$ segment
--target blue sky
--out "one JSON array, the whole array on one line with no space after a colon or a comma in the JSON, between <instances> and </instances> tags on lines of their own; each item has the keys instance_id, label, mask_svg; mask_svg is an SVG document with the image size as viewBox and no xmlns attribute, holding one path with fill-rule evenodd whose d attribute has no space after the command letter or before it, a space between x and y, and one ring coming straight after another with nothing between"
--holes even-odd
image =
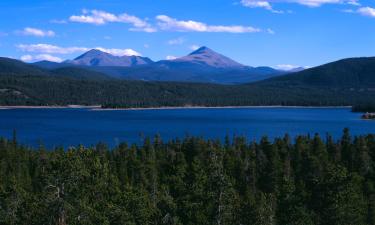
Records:
<instances>
[{"instance_id":1,"label":"blue sky","mask_svg":"<svg viewBox=\"0 0 375 225\"><path fill-rule=\"evenodd\" d=\"M98 48L117 55L125 55L138 54L158 60L186 55L198 46L207 46L246 65L263 66L291 65L296 66L313 66L343 58L375 55L375 1L349 0L191 0L62 0L48 1L44 0L1 0L0 5L0 55L30 61L48 59L57 61L73 58L92 48Z\"/></svg>"}]
</instances>

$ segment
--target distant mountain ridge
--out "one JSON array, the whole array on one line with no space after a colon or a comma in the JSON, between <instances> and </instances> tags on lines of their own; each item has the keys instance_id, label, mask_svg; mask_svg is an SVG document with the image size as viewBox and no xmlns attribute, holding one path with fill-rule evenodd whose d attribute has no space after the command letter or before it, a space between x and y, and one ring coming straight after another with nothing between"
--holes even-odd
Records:
<instances>
[{"instance_id":1,"label":"distant mountain ridge","mask_svg":"<svg viewBox=\"0 0 375 225\"><path fill-rule=\"evenodd\" d=\"M154 62L150 59L146 57L136 56L115 56L111 54L95 49L93 49L79 56L73 60L68 60L63 63L67 64L71 64L85 66L112 66L129 67L141 65L145 65L153 63Z\"/></svg>"},{"instance_id":2,"label":"distant mountain ridge","mask_svg":"<svg viewBox=\"0 0 375 225\"><path fill-rule=\"evenodd\" d=\"M59 64L57 63L42 61L33 64L47 69L54 69L62 67L78 66L86 69L95 71L106 74L111 77L119 79L153 81L201 82L208 83L230 84L249 83L285 74L287 72L274 69L270 67L252 67L243 65L223 55L218 53L207 47L204 46L187 55L173 60L162 60L155 62L146 57L134 56L115 56L105 52L95 49L89 51L79 56L73 60L68 60Z\"/></svg>"},{"instance_id":3,"label":"distant mountain ridge","mask_svg":"<svg viewBox=\"0 0 375 225\"><path fill-rule=\"evenodd\" d=\"M352 89L352 91L362 91L367 90L375 92L375 57L360 57L358 58L349 58L340 60L304 70L303 71L286 74L275 77L272 74L273 70L269 70L269 67L259 67L255 68L249 67L243 67L242 70L234 69L235 73L228 69L217 68L213 70L201 65L193 63L196 66L190 71L195 70L200 79L204 78L208 79L217 77L221 79L225 82L225 77L230 80L234 77L238 80L243 79L242 74L255 69L263 72L262 78L271 73L271 78L257 81L252 83L252 85L274 87L294 88L297 87L337 88ZM168 71L168 79L172 80L175 75L174 71L178 71L182 68L187 68L192 65L190 62L178 63L173 60L170 61L164 60L152 64L152 66L141 66L119 70L119 67L95 67L100 72L99 68L105 71L112 70L111 73L118 73L119 77L124 76L121 72L129 76L136 76L140 72L144 73L144 80L148 80L148 76L156 76L155 71L162 73L158 76L163 77ZM31 74L36 75L44 75L49 72L36 66L31 66L16 60L5 58L0 58L0 74L20 74L27 75ZM189 72L186 74L179 74L179 78L185 76L184 78L191 78L190 82L194 79ZM60 64L43 62L39 62L47 65L55 70L55 66ZM226 75L231 73L231 77ZM237 74L237 78L232 74ZM208 70L212 73L207 73ZM101 74L105 74L103 71Z\"/></svg>"},{"instance_id":4,"label":"distant mountain ridge","mask_svg":"<svg viewBox=\"0 0 375 225\"><path fill-rule=\"evenodd\" d=\"M71 67L64 66L60 67L56 66L62 64L45 61L42 63L49 66L49 69L42 68L36 65L31 65L18 60L8 58L4 58L0 57L0 76L27 77L42 77L40 78L49 77L60 77L77 79L94 80L107 80L112 78L102 73L85 69L80 67Z\"/></svg>"},{"instance_id":5,"label":"distant mountain ridge","mask_svg":"<svg viewBox=\"0 0 375 225\"><path fill-rule=\"evenodd\" d=\"M24 76L32 75L33 76L43 76L48 75L48 72L37 66L30 65L18 60L12 59L10 58L0 57L0 75L7 75L18 76L22 74Z\"/></svg>"},{"instance_id":6,"label":"distant mountain ridge","mask_svg":"<svg viewBox=\"0 0 375 225\"><path fill-rule=\"evenodd\" d=\"M72 60L67 60L62 63L66 64L70 64L86 66L112 66L131 67L150 64L154 63L152 60L146 57L136 56L116 56L106 52L97 49L93 49L79 56ZM204 66L218 68L244 68L245 66L223 55L218 53L207 47L203 46L187 55L173 60L162 60L158 62L168 61L172 61L177 63L181 62L186 63L190 63L199 65Z\"/></svg>"}]
</instances>

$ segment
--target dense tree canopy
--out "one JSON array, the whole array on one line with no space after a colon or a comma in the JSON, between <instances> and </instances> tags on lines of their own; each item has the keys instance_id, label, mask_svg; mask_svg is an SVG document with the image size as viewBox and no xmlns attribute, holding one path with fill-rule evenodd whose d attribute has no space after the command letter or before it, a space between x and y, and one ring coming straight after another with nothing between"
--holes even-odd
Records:
<instances>
[{"instance_id":1,"label":"dense tree canopy","mask_svg":"<svg viewBox=\"0 0 375 225\"><path fill-rule=\"evenodd\" d=\"M80 78L33 76L0 76L0 105L67 105L71 104L88 105L102 105L106 107L120 107L124 108L131 107L189 106L239 106L282 105L315 106L347 106L357 104L368 104L375 105L375 91L368 87L335 87L295 86L283 83L279 84L271 82L271 84L221 85L198 83L152 82L96 79L85 79L84 71L80 71Z\"/></svg>"},{"instance_id":2,"label":"dense tree canopy","mask_svg":"<svg viewBox=\"0 0 375 225\"><path fill-rule=\"evenodd\" d=\"M153 139L145 139L143 146L121 144L113 149L108 149L103 143L93 147L78 146L67 149L46 149L42 146L34 149L18 144L16 138L12 140L0 139L0 225L85 224L106 224L110 225L129 224L208 224L311 225L375 225L375 135L351 137L346 129L341 139L335 142L331 137L301 136L291 139L288 135L271 141L266 136L260 142L249 142L244 137L227 138L223 144L218 141L192 137L164 142L157 136Z\"/></svg>"}]
</instances>

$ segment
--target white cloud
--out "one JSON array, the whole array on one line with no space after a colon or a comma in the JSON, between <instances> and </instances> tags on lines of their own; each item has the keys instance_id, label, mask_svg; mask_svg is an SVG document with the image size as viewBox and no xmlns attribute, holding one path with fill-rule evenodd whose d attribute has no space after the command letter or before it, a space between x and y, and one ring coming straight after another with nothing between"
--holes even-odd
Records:
<instances>
[{"instance_id":1,"label":"white cloud","mask_svg":"<svg viewBox=\"0 0 375 225\"><path fill-rule=\"evenodd\" d=\"M375 18L375 8L369 7L361 7L357 9L345 9L341 11L347 13L359 14L363 16L365 16Z\"/></svg>"},{"instance_id":2,"label":"white cloud","mask_svg":"<svg viewBox=\"0 0 375 225\"><path fill-rule=\"evenodd\" d=\"M165 15L159 15L155 18L159 21L158 24L161 29L166 30L176 31L183 32L217 32L240 33L249 33L260 32L261 30L260 29L249 26L240 26L238 25L234 26L212 25L208 25L204 23L191 20L184 21L182 20L178 20Z\"/></svg>"},{"instance_id":3,"label":"white cloud","mask_svg":"<svg viewBox=\"0 0 375 225\"><path fill-rule=\"evenodd\" d=\"M198 45L193 45L189 46L189 50L190 49L194 51L200 48L200 46Z\"/></svg>"},{"instance_id":4,"label":"white cloud","mask_svg":"<svg viewBox=\"0 0 375 225\"><path fill-rule=\"evenodd\" d=\"M286 2L290 2L295 3L311 7L319 7L325 4L352 4L350 5L358 4L358 1L356 0L290 0Z\"/></svg>"},{"instance_id":5,"label":"white cloud","mask_svg":"<svg viewBox=\"0 0 375 225\"><path fill-rule=\"evenodd\" d=\"M306 69L310 67L304 66L299 66L287 64L279 64L281 65L277 65L274 67L275 69L287 71L299 68L303 68Z\"/></svg>"},{"instance_id":6,"label":"white cloud","mask_svg":"<svg viewBox=\"0 0 375 225\"><path fill-rule=\"evenodd\" d=\"M119 15L117 15L103 11L98 10L94 10L88 11L89 10L84 10L82 11L83 15L74 15L70 16L69 20L73 22L84 23L99 25L103 25L109 23L124 23L131 24L133 27L128 30L132 31L155 32L158 31L153 27L145 20L143 20L135 16L124 13Z\"/></svg>"},{"instance_id":7,"label":"white cloud","mask_svg":"<svg viewBox=\"0 0 375 225\"><path fill-rule=\"evenodd\" d=\"M53 45L45 44L33 44L29 45L22 44L15 46L22 51L27 52L31 52L49 54L67 54L80 53L88 51L92 49L97 49L101 51L109 53L113 55L120 56L125 56L123 55L129 56L134 55L138 56L142 55L138 52L132 49L111 49L100 47L89 48L85 47L62 47Z\"/></svg>"},{"instance_id":8,"label":"white cloud","mask_svg":"<svg viewBox=\"0 0 375 225\"><path fill-rule=\"evenodd\" d=\"M138 52L132 49L108 49L100 47L96 47L95 49L111 54L117 56L140 56L142 55Z\"/></svg>"},{"instance_id":9,"label":"white cloud","mask_svg":"<svg viewBox=\"0 0 375 225\"><path fill-rule=\"evenodd\" d=\"M103 18L97 18L90 16L82 15L78 16L74 15L69 18L69 20L73 22L86 23L88 23L98 25L105 24L105 22Z\"/></svg>"},{"instance_id":10,"label":"white cloud","mask_svg":"<svg viewBox=\"0 0 375 225\"><path fill-rule=\"evenodd\" d=\"M174 60L178 58L179 57L169 55L167 57L166 55L166 60Z\"/></svg>"},{"instance_id":11,"label":"white cloud","mask_svg":"<svg viewBox=\"0 0 375 225\"><path fill-rule=\"evenodd\" d=\"M125 13L117 15L108 12L97 10L88 10L84 9L81 15L73 15L69 17L69 21L73 22L93 24L96 25L103 25L109 23L125 23L130 24L133 26L128 30L133 31L152 32L156 32L159 30L147 21L147 19L142 19L138 17L131 15ZM183 32L216 32L239 33L248 33L261 32L260 29L249 26L245 26L235 25L231 26L219 25L208 25L202 22L195 21L191 20L185 21L175 19L165 15L158 15L156 18L158 22L157 24L161 29L166 30L176 31Z\"/></svg>"},{"instance_id":12,"label":"white cloud","mask_svg":"<svg viewBox=\"0 0 375 225\"><path fill-rule=\"evenodd\" d=\"M178 38L169 40L168 43L170 45L180 45L184 43L185 41L185 39L181 37Z\"/></svg>"},{"instance_id":13,"label":"white cloud","mask_svg":"<svg viewBox=\"0 0 375 225\"><path fill-rule=\"evenodd\" d=\"M20 31L16 32L22 35L30 36L43 37L51 37L55 36L55 32L51 30L43 30L35 28L27 27Z\"/></svg>"},{"instance_id":14,"label":"white cloud","mask_svg":"<svg viewBox=\"0 0 375 225\"><path fill-rule=\"evenodd\" d=\"M364 16L373 17L375 17L375 8L367 7L362 7L358 9L357 12L358 13Z\"/></svg>"},{"instance_id":15,"label":"white cloud","mask_svg":"<svg viewBox=\"0 0 375 225\"><path fill-rule=\"evenodd\" d=\"M241 0L241 4L246 7L255 8L264 8L268 10L272 10L272 7L270 3L266 1L247 0Z\"/></svg>"},{"instance_id":16,"label":"white cloud","mask_svg":"<svg viewBox=\"0 0 375 225\"><path fill-rule=\"evenodd\" d=\"M319 7L325 4L341 4L360 5L359 0L267 0L241 0L241 4L246 7L253 8L263 8L272 12L277 13L283 13L283 11L280 11L274 10L271 3L294 3L310 7Z\"/></svg>"},{"instance_id":17,"label":"white cloud","mask_svg":"<svg viewBox=\"0 0 375 225\"><path fill-rule=\"evenodd\" d=\"M27 62L32 61L33 60L33 56L29 55L24 55L20 57L21 60Z\"/></svg>"},{"instance_id":18,"label":"white cloud","mask_svg":"<svg viewBox=\"0 0 375 225\"><path fill-rule=\"evenodd\" d=\"M19 49L26 52L34 52L52 54L70 54L78 52L82 52L90 50L89 48L81 47L63 47L47 44L31 44L27 45L23 44L18 44L20 45L15 46Z\"/></svg>"},{"instance_id":19,"label":"white cloud","mask_svg":"<svg viewBox=\"0 0 375 225\"><path fill-rule=\"evenodd\" d=\"M270 11L274 13L283 13L283 11L278 10L274 10L270 3L268 1L250 0L241 0L241 4L246 7L253 8L263 8Z\"/></svg>"},{"instance_id":20,"label":"white cloud","mask_svg":"<svg viewBox=\"0 0 375 225\"><path fill-rule=\"evenodd\" d=\"M31 55L25 55L21 56L20 60L27 62L36 61L40 61L45 60L53 62L62 62L63 60L61 58L47 54L40 54L38 55L33 56Z\"/></svg>"}]
</instances>

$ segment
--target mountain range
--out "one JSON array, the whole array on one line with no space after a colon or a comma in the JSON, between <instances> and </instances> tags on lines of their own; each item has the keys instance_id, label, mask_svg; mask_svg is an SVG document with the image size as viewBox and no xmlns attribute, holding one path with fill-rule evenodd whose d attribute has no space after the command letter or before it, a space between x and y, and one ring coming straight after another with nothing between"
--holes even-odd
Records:
<instances>
[{"instance_id":1,"label":"mountain range","mask_svg":"<svg viewBox=\"0 0 375 225\"><path fill-rule=\"evenodd\" d=\"M229 84L236 84L253 82L279 76L288 73L285 71L277 70L270 67L252 67L243 65L223 55L218 53L207 47L201 47L188 55L172 60L163 60L155 62L146 57L136 56L115 56L105 52L95 49L89 51L72 60L67 60L61 63L57 63L45 61L35 62L34 65L47 69L52 69L75 66L103 73L110 77L129 80L158 81L200 82L208 83Z\"/></svg>"},{"instance_id":2,"label":"mountain range","mask_svg":"<svg viewBox=\"0 0 375 225\"><path fill-rule=\"evenodd\" d=\"M258 76L259 80L256 82L242 82L245 84L249 84L286 87L319 87L344 88L366 87L371 89L375 89L375 57L369 57L349 58L340 60L300 71L275 75L275 70L268 67L253 67L245 66L232 60L205 47L203 47L186 56L173 60L165 60L154 62L148 58L135 56L134 62L139 62L141 65L132 65L124 63L122 66L107 66L121 61L125 62L132 57L124 56L121 57L102 52L98 50L91 50L73 60L68 60L62 63L57 63L46 61L42 61L30 64L17 60L8 58L0 57L0 76L10 76L65 77L77 79L98 79L105 80L127 76L132 78L131 80L166 81L177 81L181 82L186 81L193 72L196 73L196 80L207 80L213 77L219 77L227 83L235 83L231 78L238 78L237 80L247 72L257 70L259 75L251 75L253 79ZM172 78L173 74L161 73L166 71L178 71L180 73L173 75L179 78L186 78L181 80ZM89 59L98 62L97 66L87 66L84 62L89 62ZM264 80L265 74L269 74L270 78ZM229 73L228 77L222 76ZM143 79L146 77L150 79Z\"/></svg>"},{"instance_id":3,"label":"mountain range","mask_svg":"<svg viewBox=\"0 0 375 225\"><path fill-rule=\"evenodd\" d=\"M95 49L93 49L81 55L73 60L68 60L64 62L66 64L70 64L82 66L108 66L129 67L142 65L146 65L154 62L150 59L146 57L136 56L115 56L105 52Z\"/></svg>"}]
</instances>

